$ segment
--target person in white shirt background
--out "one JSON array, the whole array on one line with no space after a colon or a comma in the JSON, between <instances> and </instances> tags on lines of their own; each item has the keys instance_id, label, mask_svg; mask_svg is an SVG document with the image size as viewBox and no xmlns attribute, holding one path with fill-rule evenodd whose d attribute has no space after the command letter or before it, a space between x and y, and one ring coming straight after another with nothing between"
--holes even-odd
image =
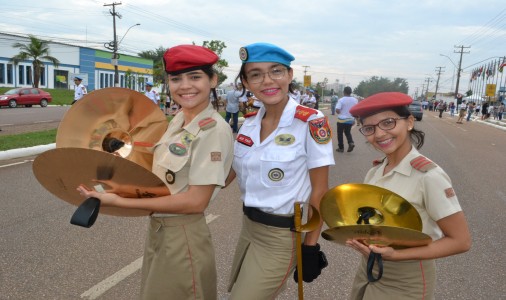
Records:
<instances>
[{"instance_id":1,"label":"person in white shirt background","mask_svg":"<svg viewBox=\"0 0 506 300\"><path fill-rule=\"evenodd\" d=\"M74 90L74 99L71 104L72 105L83 97L87 92L86 88L82 82L82 77L76 76L75 78L74 76L74 81L75 85Z\"/></svg>"},{"instance_id":2,"label":"person in white shirt background","mask_svg":"<svg viewBox=\"0 0 506 300\"><path fill-rule=\"evenodd\" d=\"M152 102L158 106L159 106L160 97L158 93L154 90L153 89L153 82L146 82L146 90L144 94L151 100L154 101Z\"/></svg>"}]
</instances>

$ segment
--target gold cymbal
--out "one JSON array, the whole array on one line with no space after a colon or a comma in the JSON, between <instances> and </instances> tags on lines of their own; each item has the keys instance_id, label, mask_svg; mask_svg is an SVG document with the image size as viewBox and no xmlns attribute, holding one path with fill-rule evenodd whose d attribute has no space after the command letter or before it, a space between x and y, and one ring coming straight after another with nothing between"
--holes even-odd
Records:
<instances>
[{"instance_id":1,"label":"gold cymbal","mask_svg":"<svg viewBox=\"0 0 506 300\"><path fill-rule=\"evenodd\" d=\"M106 180L117 185L126 185L139 187L141 197L157 197L170 194L169 190L162 180L154 174L135 163L116 155L102 151L80 148L57 148L45 152L37 156L33 164L33 171L38 181L50 192L59 198L71 204L78 206L85 200L76 189L81 183L90 188L100 185L105 191L111 188L105 184L101 184L92 180ZM111 207L102 207L99 213L118 216L139 216L148 215L150 211L126 209Z\"/></svg>"},{"instance_id":2,"label":"gold cymbal","mask_svg":"<svg viewBox=\"0 0 506 300\"><path fill-rule=\"evenodd\" d=\"M323 197L320 206L320 211L323 219L329 228L360 224L364 217L369 216L368 220L370 225L376 225L400 227L420 231L422 230L422 222L418 213L412 204L397 194L386 189L377 186L366 184L343 184L330 189Z\"/></svg>"},{"instance_id":3,"label":"gold cymbal","mask_svg":"<svg viewBox=\"0 0 506 300\"><path fill-rule=\"evenodd\" d=\"M141 93L129 89L113 87L93 91L75 103L64 116L57 130L56 143L57 148L71 147L93 149L117 154L146 168L151 171L153 158L150 148L158 142L167 129L168 123L165 115L151 100Z\"/></svg>"},{"instance_id":4,"label":"gold cymbal","mask_svg":"<svg viewBox=\"0 0 506 300\"><path fill-rule=\"evenodd\" d=\"M387 226L365 225L353 225L339 226L322 231L322 237L327 240L344 245L347 240L351 239L355 239L360 241L366 245L389 246L397 249L402 248L415 247L429 244L432 240L430 236L419 231L406 228Z\"/></svg>"}]
</instances>

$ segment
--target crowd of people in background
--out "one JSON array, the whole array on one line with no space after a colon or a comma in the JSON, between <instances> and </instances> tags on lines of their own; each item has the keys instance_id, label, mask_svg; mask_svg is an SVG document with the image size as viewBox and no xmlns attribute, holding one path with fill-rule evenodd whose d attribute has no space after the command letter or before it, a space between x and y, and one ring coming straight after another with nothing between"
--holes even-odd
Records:
<instances>
[{"instance_id":1,"label":"crowd of people in background","mask_svg":"<svg viewBox=\"0 0 506 300\"><path fill-rule=\"evenodd\" d=\"M490 118L501 121L504 117L503 115L506 111L504 103L498 102L488 102L488 101L480 103L463 100L458 105L453 101L448 103L442 100L435 100L427 101L425 100L421 102L424 110L439 112L439 116L441 119L444 112L449 112L451 117L458 116L457 123L462 124L462 120L466 117L466 121L470 121L473 115L481 120L486 120Z\"/></svg>"}]
</instances>

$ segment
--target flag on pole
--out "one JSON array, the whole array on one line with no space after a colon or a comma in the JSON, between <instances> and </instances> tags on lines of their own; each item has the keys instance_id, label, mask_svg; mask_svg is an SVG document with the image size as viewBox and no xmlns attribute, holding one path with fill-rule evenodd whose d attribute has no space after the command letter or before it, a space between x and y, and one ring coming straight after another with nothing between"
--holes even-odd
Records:
<instances>
[{"instance_id":1,"label":"flag on pole","mask_svg":"<svg viewBox=\"0 0 506 300\"><path fill-rule=\"evenodd\" d=\"M499 65L498 70L501 74L503 71L503 69L506 65L506 58L503 58L503 62L500 64Z\"/></svg>"}]
</instances>

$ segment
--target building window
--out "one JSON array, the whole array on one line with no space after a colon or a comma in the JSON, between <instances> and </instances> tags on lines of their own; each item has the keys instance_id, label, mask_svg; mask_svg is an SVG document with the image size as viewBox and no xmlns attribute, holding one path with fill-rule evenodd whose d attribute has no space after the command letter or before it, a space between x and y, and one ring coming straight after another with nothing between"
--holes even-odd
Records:
<instances>
[{"instance_id":1,"label":"building window","mask_svg":"<svg viewBox=\"0 0 506 300\"><path fill-rule=\"evenodd\" d=\"M41 67L40 70L41 74L40 72L40 84L41 86L45 86L46 84L45 76L46 78L45 71L45 67Z\"/></svg>"},{"instance_id":2,"label":"building window","mask_svg":"<svg viewBox=\"0 0 506 300\"><path fill-rule=\"evenodd\" d=\"M24 75L25 66L20 65L19 67L18 65L18 82L20 85L24 85L25 82L24 79L25 76Z\"/></svg>"},{"instance_id":3,"label":"building window","mask_svg":"<svg viewBox=\"0 0 506 300\"><path fill-rule=\"evenodd\" d=\"M0 83L3 84L5 83L5 64L1 63L3 64L0 64Z\"/></svg>"},{"instance_id":4,"label":"building window","mask_svg":"<svg viewBox=\"0 0 506 300\"><path fill-rule=\"evenodd\" d=\"M68 87L68 71L60 70L54 70L54 87L57 88L67 89Z\"/></svg>"},{"instance_id":5,"label":"building window","mask_svg":"<svg viewBox=\"0 0 506 300\"><path fill-rule=\"evenodd\" d=\"M33 76L32 71L32 70L31 66L26 66L26 84L31 85L32 83L32 77L33 79L32 74Z\"/></svg>"},{"instance_id":6,"label":"building window","mask_svg":"<svg viewBox=\"0 0 506 300\"><path fill-rule=\"evenodd\" d=\"M125 87L125 77L122 73L122 75L120 75L120 87Z\"/></svg>"},{"instance_id":7,"label":"building window","mask_svg":"<svg viewBox=\"0 0 506 300\"><path fill-rule=\"evenodd\" d=\"M7 84L13 84L13 65L11 64L7 64Z\"/></svg>"},{"instance_id":8,"label":"building window","mask_svg":"<svg viewBox=\"0 0 506 300\"><path fill-rule=\"evenodd\" d=\"M99 88L104 88L104 74L102 73L100 73L100 79Z\"/></svg>"}]
</instances>

